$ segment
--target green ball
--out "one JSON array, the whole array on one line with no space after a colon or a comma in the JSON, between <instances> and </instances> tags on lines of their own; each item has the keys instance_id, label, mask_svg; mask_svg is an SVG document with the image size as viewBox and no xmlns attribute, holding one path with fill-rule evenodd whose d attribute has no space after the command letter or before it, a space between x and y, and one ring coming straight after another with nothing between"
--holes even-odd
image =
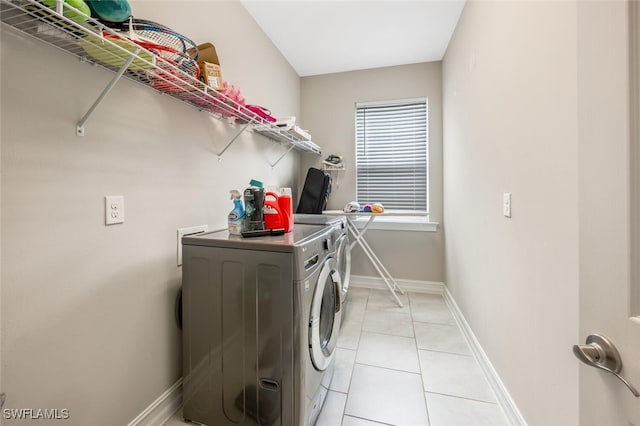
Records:
<instances>
[{"instance_id":1,"label":"green ball","mask_svg":"<svg viewBox=\"0 0 640 426\"><path fill-rule=\"evenodd\" d=\"M83 0L65 0L65 3L81 12L82 13L78 13L68 8L63 7L63 15L77 22L85 22L91 15L91 11L87 3ZM57 2L54 0L43 0L44 4L51 7L55 7Z\"/></svg>"}]
</instances>

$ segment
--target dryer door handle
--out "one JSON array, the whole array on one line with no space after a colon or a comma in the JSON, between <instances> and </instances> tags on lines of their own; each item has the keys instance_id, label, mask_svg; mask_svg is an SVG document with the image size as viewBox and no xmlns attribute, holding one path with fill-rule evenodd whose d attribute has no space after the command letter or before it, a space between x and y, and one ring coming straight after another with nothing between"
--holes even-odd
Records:
<instances>
[{"instance_id":1,"label":"dryer door handle","mask_svg":"<svg viewBox=\"0 0 640 426\"><path fill-rule=\"evenodd\" d=\"M339 274L336 270L332 270L331 275L336 297L335 298L335 313L339 312L341 308L341 283Z\"/></svg>"}]
</instances>

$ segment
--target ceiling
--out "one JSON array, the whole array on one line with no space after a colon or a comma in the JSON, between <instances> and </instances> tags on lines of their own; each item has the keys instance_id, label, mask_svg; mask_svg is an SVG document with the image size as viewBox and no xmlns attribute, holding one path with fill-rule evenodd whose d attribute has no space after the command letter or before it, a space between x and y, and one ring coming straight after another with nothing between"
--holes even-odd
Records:
<instances>
[{"instance_id":1,"label":"ceiling","mask_svg":"<svg viewBox=\"0 0 640 426\"><path fill-rule=\"evenodd\" d=\"M345 1L335 0L322 1L314 0L283 1L263 0L243 0L242 4L300 76L306 76L442 60L466 0L416 0L412 1L394 0Z\"/></svg>"}]
</instances>

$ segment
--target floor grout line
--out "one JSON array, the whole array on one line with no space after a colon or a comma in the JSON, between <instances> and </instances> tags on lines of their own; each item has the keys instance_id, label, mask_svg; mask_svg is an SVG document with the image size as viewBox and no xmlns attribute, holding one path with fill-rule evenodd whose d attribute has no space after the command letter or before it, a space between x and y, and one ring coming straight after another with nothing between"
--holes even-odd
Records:
<instances>
[{"instance_id":1,"label":"floor grout line","mask_svg":"<svg viewBox=\"0 0 640 426\"><path fill-rule=\"evenodd\" d=\"M473 355L469 354L462 354L454 352L442 351L443 350L426 349L418 348L418 351L432 352L444 354L453 355L463 356L473 358Z\"/></svg>"},{"instance_id":2,"label":"floor grout line","mask_svg":"<svg viewBox=\"0 0 640 426\"><path fill-rule=\"evenodd\" d=\"M478 399L461 396L438 392L429 391L425 390L424 393L427 393L437 395L460 399L477 402L494 405L498 406L497 400L496 402L492 402Z\"/></svg>"},{"instance_id":3,"label":"floor grout line","mask_svg":"<svg viewBox=\"0 0 640 426\"><path fill-rule=\"evenodd\" d=\"M423 391L426 387L424 382L424 378L422 370L422 364L420 358L417 335L415 327L415 321L412 321L412 327L414 334L415 338L416 352L418 359L418 368L420 372L420 380ZM430 412L426 397L423 392L423 394L425 407L428 425L429 424L430 426L431 422ZM413 309L410 297L408 297L409 301L410 311L412 319L413 319Z\"/></svg>"},{"instance_id":4,"label":"floor grout line","mask_svg":"<svg viewBox=\"0 0 640 426\"><path fill-rule=\"evenodd\" d=\"M344 417L350 417L358 419L376 423L381 425L390 426L395 426L395 425L388 423L386 423L367 418L357 416L353 415L343 414L342 419L342 423L344 423Z\"/></svg>"},{"instance_id":5,"label":"floor grout line","mask_svg":"<svg viewBox=\"0 0 640 426\"><path fill-rule=\"evenodd\" d=\"M357 355L360 344L360 340L362 336L362 328L364 324L364 316L361 322L360 327L360 332L357 343L355 349L344 348L354 352L355 352L353 359L353 365L351 368L349 379L349 384L347 392L347 397L345 400L345 405L343 411L343 417L346 410L349 394L351 390L352 380L355 367L356 363ZM367 307L370 291L368 291L364 302L365 308L365 316L366 314L366 305Z\"/></svg>"},{"instance_id":6,"label":"floor grout line","mask_svg":"<svg viewBox=\"0 0 640 426\"><path fill-rule=\"evenodd\" d=\"M416 339L415 336L407 336L395 334L383 333L375 331L365 330L364 331L364 327L361 331L361 333L376 334L374 335L389 336L398 337L410 339Z\"/></svg>"},{"instance_id":7,"label":"floor grout line","mask_svg":"<svg viewBox=\"0 0 640 426\"><path fill-rule=\"evenodd\" d=\"M357 365L358 365L377 368L387 370L417 375L421 375L421 372L416 372L412 371L402 370L394 368L384 367L376 365L368 364L360 362L354 362L354 368L356 364Z\"/></svg>"}]
</instances>

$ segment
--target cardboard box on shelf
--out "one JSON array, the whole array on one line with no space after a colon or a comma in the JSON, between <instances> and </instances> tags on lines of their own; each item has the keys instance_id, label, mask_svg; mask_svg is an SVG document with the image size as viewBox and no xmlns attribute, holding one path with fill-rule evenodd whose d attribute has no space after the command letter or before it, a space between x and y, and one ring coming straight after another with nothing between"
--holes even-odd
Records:
<instances>
[{"instance_id":1,"label":"cardboard box on shelf","mask_svg":"<svg viewBox=\"0 0 640 426\"><path fill-rule=\"evenodd\" d=\"M205 43L198 45L198 63L200 67L201 75L200 79L206 84L217 90L221 90L223 87L223 82L220 64L215 47L212 43Z\"/></svg>"}]
</instances>

